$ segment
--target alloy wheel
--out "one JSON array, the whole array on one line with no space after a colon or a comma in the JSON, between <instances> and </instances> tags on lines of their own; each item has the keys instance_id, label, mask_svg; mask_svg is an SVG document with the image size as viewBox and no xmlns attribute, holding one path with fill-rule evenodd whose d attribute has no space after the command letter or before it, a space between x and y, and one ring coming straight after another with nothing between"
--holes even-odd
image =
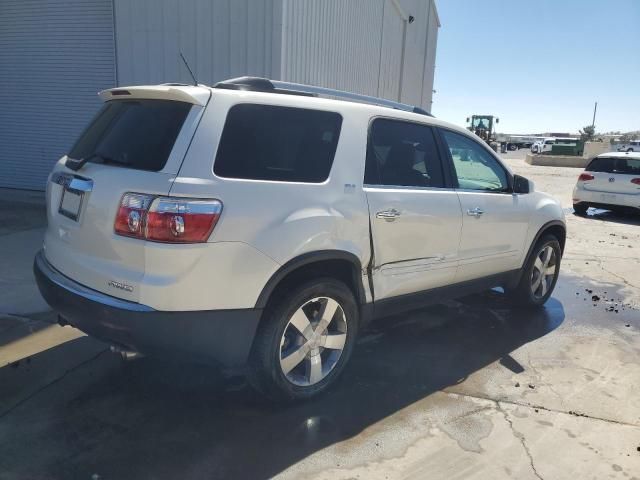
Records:
<instances>
[{"instance_id":1,"label":"alloy wheel","mask_svg":"<svg viewBox=\"0 0 640 480\"><path fill-rule=\"evenodd\" d=\"M317 297L308 301L298 308L290 318L284 330L280 343L280 365L282 372L289 382L299 386L311 386L323 380L333 369L337 364L345 347L347 336L347 323L344 311L337 301L329 297Z\"/></svg>"},{"instance_id":2,"label":"alloy wheel","mask_svg":"<svg viewBox=\"0 0 640 480\"><path fill-rule=\"evenodd\" d=\"M556 274L556 264L557 262L555 250L549 245L547 245L539 251L536 257L533 267L531 279L531 290L535 298L541 298L545 296L552 285Z\"/></svg>"}]
</instances>

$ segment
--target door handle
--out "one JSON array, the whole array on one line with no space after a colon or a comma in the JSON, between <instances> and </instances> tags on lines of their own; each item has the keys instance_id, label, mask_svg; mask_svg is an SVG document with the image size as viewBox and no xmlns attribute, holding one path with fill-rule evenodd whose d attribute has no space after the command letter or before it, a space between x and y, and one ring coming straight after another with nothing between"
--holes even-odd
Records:
<instances>
[{"instance_id":1,"label":"door handle","mask_svg":"<svg viewBox=\"0 0 640 480\"><path fill-rule=\"evenodd\" d=\"M484 214L484 211L478 207L475 207L475 208L467 210L467 214L470 216L479 217Z\"/></svg>"},{"instance_id":2,"label":"door handle","mask_svg":"<svg viewBox=\"0 0 640 480\"><path fill-rule=\"evenodd\" d=\"M380 211L376 213L376 218L383 219L389 222L393 221L402 214L397 210L393 208L386 210Z\"/></svg>"}]
</instances>

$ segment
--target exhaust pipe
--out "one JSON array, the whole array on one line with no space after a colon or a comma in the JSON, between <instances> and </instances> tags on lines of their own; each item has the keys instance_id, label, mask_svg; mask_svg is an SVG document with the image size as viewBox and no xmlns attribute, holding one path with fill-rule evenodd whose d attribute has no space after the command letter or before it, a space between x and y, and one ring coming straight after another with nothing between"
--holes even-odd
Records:
<instances>
[{"instance_id":1,"label":"exhaust pipe","mask_svg":"<svg viewBox=\"0 0 640 480\"><path fill-rule=\"evenodd\" d=\"M124 349L124 348L117 345L111 345L109 350L113 353L119 354L124 361L131 361L145 356L139 352Z\"/></svg>"}]
</instances>

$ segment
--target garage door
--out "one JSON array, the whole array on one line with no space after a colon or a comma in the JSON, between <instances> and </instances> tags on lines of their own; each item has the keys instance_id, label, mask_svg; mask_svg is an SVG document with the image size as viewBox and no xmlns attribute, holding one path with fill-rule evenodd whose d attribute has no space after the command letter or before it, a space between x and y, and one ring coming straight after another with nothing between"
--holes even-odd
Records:
<instances>
[{"instance_id":1,"label":"garage door","mask_svg":"<svg viewBox=\"0 0 640 480\"><path fill-rule=\"evenodd\" d=\"M66 152L100 105L96 92L115 85L115 62L112 0L0 0L0 187L7 187L40 190L44 189L48 173L58 158Z\"/></svg>"}]
</instances>

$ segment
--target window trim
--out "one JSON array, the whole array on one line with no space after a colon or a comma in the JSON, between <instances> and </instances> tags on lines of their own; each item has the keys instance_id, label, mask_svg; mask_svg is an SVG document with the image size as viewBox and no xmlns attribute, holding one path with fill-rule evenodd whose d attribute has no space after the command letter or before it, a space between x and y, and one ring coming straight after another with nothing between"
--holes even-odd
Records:
<instances>
[{"instance_id":1,"label":"window trim","mask_svg":"<svg viewBox=\"0 0 640 480\"><path fill-rule=\"evenodd\" d=\"M376 115L369 118L367 133L367 140L365 150L365 154L363 176L363 188L379 188L389 190L409 190L430 191L435 190L440 191L451 190L455 189L454 180L449 169L440 144L440 136L435 125L430 123L414 121L386 115ZM368 155L372 132L373 123L379 119L388 120L410 124L428 128L431 131L442 170L444 187L409 186L395 185L375 184L367 183L365 179L366 173ZM378 182L380 180L378 171Z\"/></svg>"},{"instance_id":2,"label":"window trim","mask_svg":"<svg viewBox=\"0 0 640 480\"><path fill-rule=\"evenodd\" d=\"M228 106L220 132L210 168L214 177L227 181L248 182L293 185L320 186L328 184L330 182L332 174L336 161L341 143L344 123L344 117L341 112L329 109L300 107L275 103L265 103L257 101L238 101ZM340 119L340 123L338 133L338 137L335 150L329 171L325 180L318 182L313 182L265 179L230 177L221 175L215 171L216 164L222 139L227 123L230 111L240 105L245 105L291 109L330 113L338 115Z\"/></svg>"},{"instance_id":3,"label":"window trim","mask_svg":"<svg viewBox=\"0 0 640 480\"><path fill-rule=\"evenodd\" d=\"M457 191L493 194L506 194L513 195L513 176L511 173L497 156L494 151L485 144L471 137L453 129L441 126L437 126L438 136L447 159L448 159L449 169L453 179L454 187ZM470 189L460 188L452 156L443 132L446 131L463 136L472 142L478 145L491 155L496 161L499 166L504 172L507 179L507 189L499 191Z\"/></svg>"}]
</instances>

